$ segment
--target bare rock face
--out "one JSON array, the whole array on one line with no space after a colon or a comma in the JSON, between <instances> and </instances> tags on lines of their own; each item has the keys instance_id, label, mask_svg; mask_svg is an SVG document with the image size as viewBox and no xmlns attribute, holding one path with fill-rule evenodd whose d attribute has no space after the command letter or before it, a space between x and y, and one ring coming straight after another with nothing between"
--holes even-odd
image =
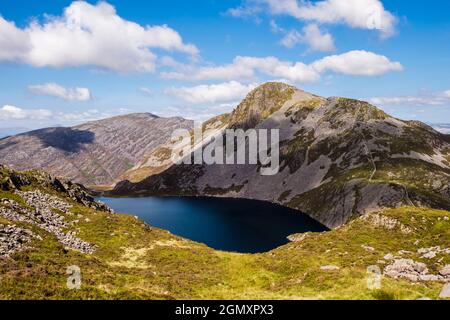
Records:
<instances>
[{"instance_id":1,"label":"bare rock face","mask_svg":"<svg viewBox=\"0 0 450 320\"><path fill-rule=\"evenodd\" d=\"M119 178L122 174L136 165L139 161L156 148L167 141L176 128L192 128L192 122L181 118L162 118L146 113L115 117L68 128L48 128L25 133L0 140L0 163L19 170L42 169L56 176L60 176L85 185L109 185Z\"/></svg>"},{"instance_id":2,"label":"bare rock face","mask_svg":"<svg viewBox=\"0 0 450 320\"><path fill-rule=\"evenodd\" d=\"M421 123L404 121L394 118L366 102L343 98L322 98L281 83L267 83L253 90L232 113L217 117L207 122L207 126L220 130L235 128L280 129L280 172L273 176L263 176L259 173L262 165L173 165L140 181L123 181L117 184L113 193L119 195L195 195L246 198L273 202L303 211L330 228L338 227L361 215L378 211L385 207L416 206L450 209L450 138ZM378 221L388 225L390 221Z\"/></svg>"}]
</instances>

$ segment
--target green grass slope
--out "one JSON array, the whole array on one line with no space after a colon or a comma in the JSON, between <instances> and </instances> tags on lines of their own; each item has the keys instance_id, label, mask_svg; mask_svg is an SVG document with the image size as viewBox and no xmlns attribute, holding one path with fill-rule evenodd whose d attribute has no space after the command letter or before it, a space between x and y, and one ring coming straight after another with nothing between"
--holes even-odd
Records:
<instances>
[{"instance_id":1,"label":"green grass slope","mask_svg":"<svg viewBox=\"0 0 450 320\"><path fill-rule=\"evenodd\" d=\"M370 289L367 284L373 274L368 272L368 266L378 266L381 271L392 262L382 258L389 254L427 264L430 274L437 274L446 265L450 264L450 255L444 249L431 259L422 258L419 249L439 246L443 249L450 248L450 212L412 207L389 209L367 216L358 218L343 227L322 234L307 234L303 240L291 243L264 254L239 254L216 251L204 245L180 238L165 231L150 226L132 216L111 213L87 207L48 186L43 187L35 183L21 188L25 191L37 189L55 196L71 204L70 214L64 216L67 221L79 220L65 231L76 231L79 238L97 246L94 254L84 254L61 245L55 236L33 225L11 221L0 216L0 225L14 225L31 230L40 237L27 244L26 248L7 257L0 257L0 299L415 299L424 297L437 299L443 286L443 282L412 282L405 279L394 279L382 276L380 289ZM79 266L81 271L81 289L71 291L67 286L67 268L74 265ZM0 199L14 199L18 204L27 205L12 189L0 193ZM385 225L377 223L384 216L390 223ZM7 173L3 172L2 180L7 179ZM324 266L334 266L329 270L324 270Z\"/></svg>"}]
</instances>

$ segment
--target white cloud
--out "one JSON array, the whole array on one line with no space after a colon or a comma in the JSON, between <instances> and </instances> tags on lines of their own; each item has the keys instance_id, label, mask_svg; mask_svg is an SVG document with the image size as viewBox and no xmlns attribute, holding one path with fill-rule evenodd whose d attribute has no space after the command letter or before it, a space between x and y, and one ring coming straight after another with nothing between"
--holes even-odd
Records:
<instances>
[{"instance_id":1,"label":"white cloud","mask_svg":"<svg viewBox=\"0 0 450 320\"><path fill-rule=\"evenodd\" d=\"M47 83L40 85L33 85L28 87L29 91L35 94L53 96L64 100L71 101L87 101L91 100L91 94L88 88L75 87L77 88L66 88L55 83Z\"/></svg>"},{"instance_id":2,"label":"white cloud","mask_svg":"<svg viewBox=\"0 0 450 320\"><path fill-rule=\"evenodd\" d=\"M110 117L131 112L131 110L121 108L120 109L105 111L101 111L97 109L92 109L79 111L75 110L68 112L59 111L55 112L47 109L37 109L25 108L9 105L4 105L0 110L0 122L7 121L9 126L12 122L19 123L34 123L38 121L43 125L53 125L56 123L67 125L71 125Z\"/></svg>"},{"instance_id":3,"label":"white cloud","mask_svg":"<svg viewBox=\"0 0 450 320\"><path fill-rule=\"evenodd\" d=\"M173 117L177 116L193 120L202 122L210 119L215 116L222 114L231 112L237 106L239 102L237 100L236 102L219 104L206 107L202 107L189 105L167 107L161 110L155 111L155 114L165 117Z\"/></svg>"},{"instance_id":4,"label":"white cloud","mask_svg":"<svg viewBox=\"0 0 450 320\"><path fill-rule=\"evenodd\" d=\"M340 74L356 76L378 76L393 71L402 71L403 69L402 65L398 62L391 62L387 57L370 52L358 50L359 51L352 51L339 55L329 56L312 63L311 67L321 74L327 71L331 71Z\"/></svg>"},{"instance_id":5,"label":"white cloud","mask_svg":"<svg viewBox=\"0 0 450 320\"><path fill-rule=\"evenodd\" d=\"M50 110L42 109L23 109L15 106L9 105L4 105L0 110L0 121L21 120L44 120L49 119L54 115Z\"/></svg>"},{"instance_id":6,"label":"white cloud","mask_svg":"<svg viewBox=\"0 0 450 320\"><path fill-rule=\"evenodd\" d=\"M383 38L391 36L395 33L395 27L397 20L395 16L384 8L383 3L379 0L333 0L311 1L303 0L299 1L295 0L245 0L243 6L228 11L242 13L233 15L239 17L258 13L265 9L271 14L276 15L288 15L300 20L308 21L312 21L323 24L345 24L352 28L369 29L374 29L379 30Z\"/></svg>"},{"instance_id":7,"label":"white cloud","mask_svg":"<svg viewBox=\"0 0 450 320\"><path fill-rule=\"evenodd\" d=\"M298 62L282 61L274 57L268 57L262 58L237 56L231 64L219 66L192 68L184 68L174 72L162 73L163 77L171 79L188 80L233 80L254 79L257 73L276 78L283 78L294 83L300 83L311 82L319 80L322 74L329 72L333 72L337 74L365 76L375 76L394 71L401 71L403 68L399 62L391 62L387 57L370 52L364 51L352 51L339 55L329 56L309 64Z\"/></svg>"},{"instance_id":8,"label":"white cloud","mask_svg":"<svg viewBox=\"0 0 450 320\"><path fill-rule=\"evenodd\" d=\"M270 23L271 31L274 33L284 33L285 31L284 29L277 24L275 20L271 20Z\"/></svg>"},{"instance_id":9,"label":"white cloud","mask_svg":"<svg viewBox=\"0 0 450 320\"><path fill-rule=\"evenodd\" d=\"M303 30L302 42L307 43L312 51L331 51L335 50L334 42L333 38L331 34L326 32L324 34L316 24L311 24L304 27Z\"/></svg>"},{"instance_id":10,"label":"white cloud","mask_svg":"<svg viewBox=\"0 0 450 320\"><path fill-rule=\"evenodd\" d=\"M245 18L253 16L261 12L262 8L256 5L245 5L227 10L227 12L229 15L234 17Z\"/></svg>"},{"instance_id":11,"label":"white cloud","mask_svg":"<svg viewBox=\"0 0 450 320\"><path fill-rule=\"evenodd\" d=\"M14 23L9 22L4 19L0 16L0 60L10 61L19 60L23 59L31 47L29 37L27 33L17 28Z\"/></svg>"},{"instance_id":12,"label":"white cloud","mask_svg":"<svg viewBox=\"0 0 450 320\"><path fill-rule=\"evenodd\" d=\"M289 79L294 82L309 82L319 80L319 74L305 64L300 62L294 63L293 62L281 61L275 57L266 57L262 58L239 56L233 60L233 63L220 66L193 68L167 73L162 73L163 77L170 79L197 80L234 80L251 79L255 77L258 72L272 77Z\"/></svg>"},{"instance_id":13,"label":"white cloud","mask_svg":"<svg viewBox=\"0 0 450 320\"><path fill-rule=\"evenodd\" d=\"M185 44L178 32L165 25L145 26L126 20L117 15L115 8L106 2L99 2L95 6L83 1L75 1L64 10L64 15L57 17L46 16L45 22L39 23L36 19L23 29L18 28L13 24L0 18L0 60L15 60L39 67L94 66L120 72L153 72L155 68L156 55L149 49L156 48L184 53L195 58L198 54L198 50L193 44Z\"/></svg>"},{"instance_id":14,"label":"white cloud","mask_svg":"<svg viewBox=\"0 0 450 320\"><path fill-rule=\"evenodd\" d=\"M245 97L249 92L255 88L258 84L250 84L248 85L242 84L236 81L230 81L230 82L208 85L201 85L192 87L170 88L166 90L166 94L170 95L192 104L211 104L238 101Z\"/></svg>"},{"instance_id":15,"label":"white cloud","mask_svg":"<svg viewBox=\"0 0 450 320\"><path fill-rule=\"evenodd\" d=\"M299 43L303 42L302 41L302 35L296 30L290 30L282 39L280 42L282 45L288 48L292 48Z\"/></svg>"},{"instance_id":16,"label":"white cloud","mask_svg":"<svg viewBox=\"0 0 450 320\"><path fill-rule=\"evenodd\" d=\"M311 51L331 51L335 50L334 42L333 38L331 34L326 32L324 34L316 24L309 24L302 29L302 33L297 32L299 31L293 30L289 31L283 38L280 43L287 48L293 48L296 44L301 43L307 44L310 48Z\"/></svg>"},{"instance_id":17,"label":"white cloud","mask_svg":"<svg viewBox=\"0 0 450 320\"><path fill-rule=\"evenodd\" d=\"M418 106L437 106L446 105L450 104L450 90L446 91L440 92L425 93L420 95L400 96L380 97L374 97L367 100L376 105L385 106L395 105Z\"/></svg>"}]
</instances>

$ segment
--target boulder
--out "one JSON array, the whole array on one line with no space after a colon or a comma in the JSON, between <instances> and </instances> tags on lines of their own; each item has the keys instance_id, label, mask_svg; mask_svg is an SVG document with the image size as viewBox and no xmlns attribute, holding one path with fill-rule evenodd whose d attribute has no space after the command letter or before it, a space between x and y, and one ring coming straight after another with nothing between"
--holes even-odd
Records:
<instances>
[{"instance_id":1,"label":"boulder","mask_svg":"<svg viewBox=\"0 0 450 320\"><path fill-rule=\"evenodd\" d=\"M450 265L446 265L443 269L440 270L440 275L444 276L445 277L450 277Z\"/></svg>"},{"instance_id":2,"label":"boulder","mask_svg":"<svg viewBox=\"0 0 450 320\"><path fill-rule=\"evenodd\" d=\"M439 297L442 298L450 298L450 283L446 283L440 293Z\"/></svg>"}]
</instances>

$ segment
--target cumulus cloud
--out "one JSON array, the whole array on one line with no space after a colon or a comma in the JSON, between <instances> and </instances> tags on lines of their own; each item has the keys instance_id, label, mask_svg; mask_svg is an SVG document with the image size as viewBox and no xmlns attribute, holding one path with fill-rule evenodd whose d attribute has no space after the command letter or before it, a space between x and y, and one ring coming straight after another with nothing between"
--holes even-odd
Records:
<instances>
[{"instance_id":1,"label":"cumulus cloud","mask_svg":"<svg viewBox=\"0 0 450 320\"><path fill-rule=\"evenodd\" d=\"M289 30L291 31L287 32L280 42L282 45L288 48L292 48L299 43L303 42L302 41L302 35L296 30Z\"/></svg>"},{"instance_id":2,"label":"cumulus cloud","mask_svg":"<svg viewBox=\"0 0 450 320\"><path fill-rule=\"evenodd\" d=\"M213 105L207 107L199 106L188 105L167 107L161 110L154 112L160 116L167 117L172 117L177 116L193 120L202 122L220 114L228 113L232 111L237 106L238 102L232 103L225 103Z\"/></svg>"},{"instance_id":3,"label":"cumulus cloud","mask_svg":"<svg viewBox=\"0 0 450 320\"><path fill-rule=\"evenodd\" d=\"M331 71L340 74L356 76L378 76L393 71L400 71L404 70L400 62L392 62L385 56L365 51L358 50L356 51L352 51L339 55L329 56L312 63L311 67L321 74L327 71Z\"/></svg>"},{"instance_id":4,"label":"cumulus cloud","mask_svg":"<svg viewBox=\"0 0 450 320\"><path fill-rule=\"evenodd\" d=\"M344 24L352 28L369 29L378 29L383 38L391 36L395 33L395 27L397 20L395 16L384 8L383 3L379 0L324 0L320 1L274 0L245 0L243 5L237 8L230 9L230 14L237 17L247 16L253 14L257 14L264 10L273 15L288 15L300 20L307 21L311 21L323 24Z\"/></svg>"},{"instance_id":5,"label":"cumulus cloud","mask_svg":"<svg viewBox=\"0 0 450 320\"><path fill-rule=\"evenodd\" d=\"M305 64L300 62L294 63L293 62L281 61L275 57L266 57L262 58L254 57L238 56L233 61L233 63L220 66L193 68L186 70L182 70L174 72L162 73L163 78L183 80L224 80L251 79L255 77L258 72L273 77L285 78L295 82L309 82L318 80L319 75Z\"/></svg>"},{"instance_id":6,"label":"cumulus cloud","mask_svg":"<svg viewBox=\"0 0 450 320\"><path fill-rule=\"evenodd\" d=\"M261 12L262 12L262 8L260 6L254 5L246 5L248 4L234 8L230 8L227 12L230 16L241 18L244 18L251 17Z\"/></svg>"},{"instance_id":7,"label":"cumulus cloud","mask_svg":"<svg viewBox=\"0 0 450 320\"><path fill-rule=\"evenodd\" d=\"M399 105L414 106L437 106L446 105L450 104L450 90L445 91L428 93L424 93L420 95L399 96L379 97L374 97L367 100L376 105L385 106Z\"/></svg>"},{"instance_id":8,"label":"cumulus cloud","mask_svg":"<svg viewBox=\"0 0 450 320\"><path fill-rule=\"evenodd\" d=\"M302 42L308 44L312 51L331 51L335 50L334 42L333 38L331 34L326 32L322 32L319 27L315 24L310 24L303 28Z\"/></svg>"},{"instance_id":9,"label":"cumulus cloud","mask_svg":"<svg viewBox=\"0 0 450 320\"><path fill-rule=\"evenodd\" d=\"M68 112L60 111L52 111L48 109L38 109L24 108L11 105L5 105L0 108L0 121L8 121L8 125L14 122L19 123L25 123L39 121L42 123L53 125L54 123L69 124L69 125L106 118L131 112L130 110L121 108L119 109L105 111L101 111L97 109L81 110L82 111L73 110Z\"/></svg>"},{"instance_id":10,"label":"cumulus cloud","mask_svg":"<svg viewBox=\"0 0 450 320\"><path fill-rule=\"evenodd\" d=\"M0 121L21 120L46 120L52 118L53 114L50 110L42 109L25 109L18 107L10 105L4 105L0 110Z\"/></svg>"},{"instance_id":11,"label":"cumulus cloud","mask_svg":"<svg viewBox=\"0 0 450 320\"><path fill-rule=\"evenodd\" d=\"M77 88L66 88L62 86L55 83L47 83L40 85L33 85L28 87L29 91L35 94L53 96L64 100L71 101L87 101L91 100L91 94L88 88L75 87Z\"/></svg>"},{"instance_id":12,"label":"cumulus cloud","mask_svg":"<svg viewBox=\"0 0 450 320\"><path fill-rule=\"evenodd\" d=\"M285 31L284 29L277 24L275 20L271 20L270 23L270 27L272 32L275 33L284 33Z\"/></svg>"},{"instance_id":13,"label":"cumulus cloud","mask_svg":"<svg viewBox=\"0 0 450 320\"><path fill-rule=\"evenodd\" d=\"M302 29L302 33L295 30L292 30L287 33L280 42L284 46L288 48L292 48L299 43L303 43L309 46L311 51L331 51L335 50L334 42L333 38L331 34L327 32L322 32L318 25L314 24L309 24Z\"/></svg>"},{"instance_id":14,"label":"cumulus cloud","mask_svg":"<svg viewBox=\"0 0 450 320\"><path fill-rule=\"evenodd\" d=\"M258 73L275 78L282 78L294 83L300 83L311 82L319 80L322 74L329 72L346 75L359 76L375 76L394 71L401 71L403 68L399 62L391 62L387 57L370 52L364 51L351 51L340 55L329 56L309 64L300 62L282 61L275 57L266 57L262 58L239 56L235 58L231 64L218 66L194 68L184 68L180 70L172 72L162 73L163 77L171 79L188 80L224 80L251 79L255 77Z\"/></svg>"},{"instance_id":15,"label":"cumulus cloud","mask_svg":"<svg viewBox=\"0 0 450 320\"><path fill-rule=\"evenodd\" d=\"M26 54L31 48L30 39L27 33L17 28L14 23L9 22L4 19L0 15L0 60L9 61L21 60L25 58Z\"/></svg>"},{"instance_id":16,"label":"cumulus cloud","mask_svg":"<svg viewBox=\"0 0 450 320\"><path fill-rule=\"evenodd\" d=\"M167 95L173 96L191 104L201 104L222 103L238 101L245 97L250 91L256 88L257 84L247 84L249 85L242 84L236 81L232 81L223 83L208 85L202 85L191 87L170 88L165 91Z\"/></svg>"},{"instance_id":17,"label":"cumulus cloud","mask_svg":"<svg viewBox=\"0 0 450 320\"><path fill-rule=\"evenodd\" d=\"M168 51L177 51L195 58L198 54L198 49L192 44L185 44L178 32L165 25L143 26L120 17L113 6L105 2L99 2L95 6L83 1L75 1L65 9L62 16L47 16L43 24L34 19L27 27L22 29L0 17L0 60L18 61L39 67L94 66L120 72L154 72L157 56L150 50L156 48Z\"/></svg>"}]
</instances>

